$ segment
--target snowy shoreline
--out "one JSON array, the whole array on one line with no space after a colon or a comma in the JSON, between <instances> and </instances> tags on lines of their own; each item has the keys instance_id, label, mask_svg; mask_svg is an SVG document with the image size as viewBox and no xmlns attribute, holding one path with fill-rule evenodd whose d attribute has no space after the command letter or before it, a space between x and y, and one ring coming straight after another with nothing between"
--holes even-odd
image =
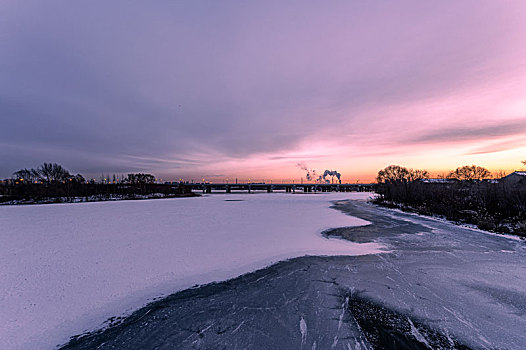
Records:
<instances>
[{"instance_id":1,"label":"snowy shoreline","mask_svg":"<svg viewBox=\"0 0 526 350\"><path fill-rule=\"evenodd\" d=\"M4 202L0 202L0 206L30 205L59 204L89 203L94 202L123 201L143 200L158 199L188 198L200 196L201 195L193 192L186 194L179 194L165 195L161 193L157 194L143 195L128 195L124 196L120 195L111 195L102 197L100 196L78 197L67 197L45 198L37 200L32 199L28 200L12 200Z\"/></svg>"},{"instance_id":2,"label":"snowy shoreline","mask_svg":"<svg viewBox=\"0 0 526 350\"><path fill-rule=\"evenodd\" d=\"M526 237L514 234L508 233L494 232L481 229L476 225L474 224L450 220L443 216L437 214L433 215L427 215L411 210L404 210L400 208L395 208L375 203L378 207L388 211L392 211L398 213L427 219L450 224L477 232L493 236L506 238L512 240L522 242L526 242Z\"/></svg>"}]
</instances>

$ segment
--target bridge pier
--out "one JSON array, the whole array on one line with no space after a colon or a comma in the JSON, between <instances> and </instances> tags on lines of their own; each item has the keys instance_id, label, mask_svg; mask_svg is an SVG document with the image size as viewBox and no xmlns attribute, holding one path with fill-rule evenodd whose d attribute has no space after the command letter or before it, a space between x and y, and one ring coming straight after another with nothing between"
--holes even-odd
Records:
<instances>
[{"instance_id":1,"label":"bridge pier","mask_svg":"<svg viewBox=\"0 0 526 350\"><path fill-rule=\"evenodd\" d=\"M273 191L273 190L272 186L267 186L267 193L272 193Z\"/></svg>"}]
</instances>

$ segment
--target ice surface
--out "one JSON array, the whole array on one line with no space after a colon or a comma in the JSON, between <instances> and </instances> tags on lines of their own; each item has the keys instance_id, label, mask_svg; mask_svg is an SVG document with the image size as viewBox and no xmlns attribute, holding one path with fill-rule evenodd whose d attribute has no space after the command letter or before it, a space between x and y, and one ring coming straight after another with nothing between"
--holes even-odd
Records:
<instances>
[{"instance_id":1,"label":"ice surface","mask_svg":"<svg viewBox=\"0 0 526 350\"><path fill-rule=\"evenodd\" d=\"M279 260L306 255L354 255L378 253L381 246L375 243L358 244L347 241L323 238L319 232L332 227L364 225L369 222L348 216L329 208L330 201L350 198L361 199L368 197L367 193L330 193L306 195L274 194L246 194L214 195L198 198L19 206L0 206L0 339L4 349L49 349L67 341L70 336L99 327L108 318L132 311L154 298L199 284L226 279L266 266Z\"/></svg>"}]
</instances>

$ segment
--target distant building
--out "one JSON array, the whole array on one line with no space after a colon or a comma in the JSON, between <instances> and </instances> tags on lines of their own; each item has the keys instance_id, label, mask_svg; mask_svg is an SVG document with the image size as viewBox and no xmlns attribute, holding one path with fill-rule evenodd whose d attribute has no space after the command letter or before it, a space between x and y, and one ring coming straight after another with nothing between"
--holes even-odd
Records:
<instances>
[{"instance_id":1,"label":"distant building","mask_svg":"<svg viewBox=\"0 0 526 350\"><path fill-rule=\"evenodd\" d=\"M500 179L501 184L502 183L511 184L511 185L516 184L520 182L524 182L526 185L526 172L524 171L516 171Z\"/></svg>"},{"instance_id":2,"label":"distant building","mask_svg":"<svg viewBox=\"0 0 526 350\"><path fill-rule=\"evenodd\" d=\"M455 179L443 178L429 178L427 179L421 179L420 181L424 183L431 183L442 184L446 184L458 182L459 181Z\"/></svg>"}]
</instances>

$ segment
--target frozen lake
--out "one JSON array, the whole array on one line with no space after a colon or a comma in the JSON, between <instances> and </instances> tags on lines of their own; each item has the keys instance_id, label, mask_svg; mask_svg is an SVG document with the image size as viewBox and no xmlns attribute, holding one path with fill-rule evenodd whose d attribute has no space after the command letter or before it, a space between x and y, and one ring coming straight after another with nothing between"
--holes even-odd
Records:
<instances>
[{"instance_id":1,"label":"frozen lake","mask_svg":"<svg viewBox=\"0 0 526 350\"><path fill-rule=\"evenodd\" d=\"M199 198L20 206L0 206L0 337L4 349L49 349L68 340L70 336L99 327L107 318L129 312L156 298L198 284L227 279L268 265L279 260L306 255L359 255L380 253L382 246L376 243L357 243L336 239L327 239L319 235L323 230L336 227L368 225L367 221L349 216L330 208L330 201L344 199L365 199L371 195L367 193L330 193L306 195L276 194L252 194L212 195Z\"/></svg>"}]
</instances>

